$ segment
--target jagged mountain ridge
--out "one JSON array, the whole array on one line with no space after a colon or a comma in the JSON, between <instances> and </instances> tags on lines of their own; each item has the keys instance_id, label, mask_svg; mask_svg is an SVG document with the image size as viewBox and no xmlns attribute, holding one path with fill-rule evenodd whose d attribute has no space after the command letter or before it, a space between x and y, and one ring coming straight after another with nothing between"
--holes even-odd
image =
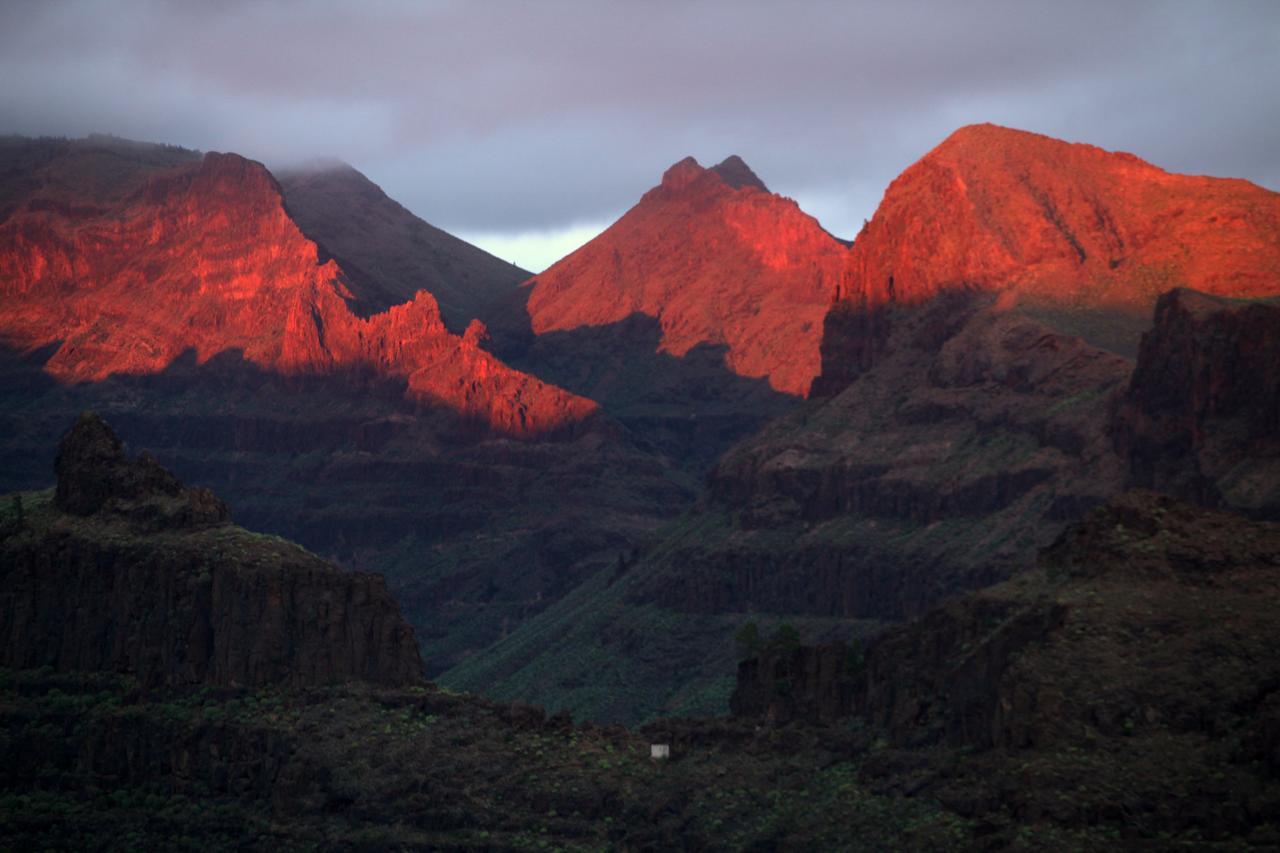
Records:
<instances>
[{"instance_id":1,"label":"jagged mountain ridge","mask_svg":"<svg viewBox=\"0 0 1280 853\"><path fill-rule=\"evenodd\" d=\"M408 396L517 436L551 432L591 416L595 405L510 368L480 347L485 331L477 324L460 337L447 332L434 298L423 289L408 302L367 318L356 317L347 304L353 299L346 276L334 260L321 261L318 246L303 235L285 208L279 186L263 166L235 155L214 153L194 162L133 176L134 188L100 209L44 204L37 195L14 207L0 226L0 292L6 304L0 334L7 344L27 351L58 343L44 369L63 382L98 381L112 374L160 373L187 350L201 363L232 350L254 365L286 375L364 372L406 383Z\"/></svg>"}]
</instances>

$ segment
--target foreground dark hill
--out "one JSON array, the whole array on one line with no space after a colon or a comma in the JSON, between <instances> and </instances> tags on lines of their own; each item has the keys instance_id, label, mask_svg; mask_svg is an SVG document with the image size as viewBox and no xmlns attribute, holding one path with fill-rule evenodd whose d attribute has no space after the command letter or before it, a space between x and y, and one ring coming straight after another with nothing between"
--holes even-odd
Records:
<instances>
[{"instance_id":1,"label":"foreground dark hill","mask_svg":"<svg viewBox=\"0 0 1280 853\"><path fill-rule=\"evenodd\" d=\"M491 306L511 294L530 274L420 219L388 196L363 174L345 163L329 162L275 170L289 213L305 235L336 257L358 298L354 307L362 314L375 313L412 299L418 290L429 290L439 305L446 327L461 335L472 320L488 321Z\"/></svg>"},{"instance_id":2,"label":"foreground dark hill","mask_svg":"<svg viewBox=\"0 0 1280 853\"><path fill-rule=\"evenodd\" d=\"M413 634L379 576L346 572L285 541L253 534L230 524L227 507L205 489L187 489L148 454L129 461L118 438L98 416L85 413L62 440L57 457L57 485L55 491L12 496L0 543L0 664L8 667L129 673L144 687L198 684L306 686L357 679L388 685L408 685L422 681L422 664Z\"/></svg>"},{"instance_id":3,"label":"foreground dark hill","mask_svg":"<svg viewBox=\"0 0 1280 853\"><path fill-rule=\"evenodd\" d=\"M146 691L128 675L0 669L0 841L20 849L115 846L174 849L424 848L429 849L1073 849L1266 849L1280 841L1280 750L1276 658L1280 530L1274 525L1196 509L1140 491L1098 510L1064 536L1017 580L952 603L886 635L866 649L776 644L739 668L735 718L658 720L638 732L571 723L568 716L441 691L433 687L155 687ZM649 758L652 743L669 744L670 761ZM0 524L14 523L6 504Z\"/></svg>"},{"instance_id":4,"label":"foreground dark hill","mask_svg":"<svg viewBox=\"0 0 1280 853\"><path fill-rule=\"evenodd\" d=\"M1034 821L1046 836L1075 827L1103 828L1125 846L1196 838L1204 847L1233 840L1267 846L1276 842L1280 809L1280 665L1270 650L1280 638L1280 624L1272 617L1280 591L1280 525L1195 508L1156 493L1135 490L1090 513L1042 554L1035 569L888 632L865 651L838 646L771 653L742 665L735 705L747 718L858 720L885 739L862 765L860 779L875 791L937 798L943 806L984 822Z\"/></svg>"}]
</instances>

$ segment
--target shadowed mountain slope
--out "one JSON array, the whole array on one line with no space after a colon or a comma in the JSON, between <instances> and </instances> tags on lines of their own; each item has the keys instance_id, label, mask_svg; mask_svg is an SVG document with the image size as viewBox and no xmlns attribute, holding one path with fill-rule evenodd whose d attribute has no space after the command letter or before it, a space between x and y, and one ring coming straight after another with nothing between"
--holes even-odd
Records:
<instances>
[{"instance_id":1,"label":"shadowed mountain slope","mask_svg":"<svg viewBox=\"0 0 1280 853\"><path fill-rule=\"evenodd\" d=\"M878 792L925 796L992 825L1032 819L1046 836L1106 824L1123 847L1166 846L1173 837L1198 837L1200 847L1271 846L1280 796L1280 666L1269 650L1280 638L1273 610L1280 602L1280 526L1190 506L1156 493L1133 490L1090 512L1040 555L1037 565L1006 583L972 594L886 633L865 650L839 645L766 654L742 665L734 705L741 715L755 722L855 718L878 743L862 766L859 780Z\"/></svg>"},{"instance_id":2,"label":"shadowed mountain slope","mask_svg":"<svg viewBox=\"0 0 1280 853\"><path fill-rule=\"evenodd\" d=\"M364 316L412 299L418 290L430 291L438 304L446 327L460 335L472 320L489 321L489 307L513 292L529 273L423 221L388 196L363 174L345 163L329 162L276 170L289 213L303 233L336 258L347 277L348 287L357 298L352 307Z\"/></svg>"}]
</instances>

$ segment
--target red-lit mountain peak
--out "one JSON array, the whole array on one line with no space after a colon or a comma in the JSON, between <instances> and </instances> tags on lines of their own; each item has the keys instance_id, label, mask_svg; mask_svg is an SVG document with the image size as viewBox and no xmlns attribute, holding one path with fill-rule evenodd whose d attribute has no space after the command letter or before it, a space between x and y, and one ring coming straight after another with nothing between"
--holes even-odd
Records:
<instances>
[{"instance_id":1,"label":"red-lit mountain peak","mask_svg":"<svg viewBox=\"0 0 1280 853\"><path fill-rule=\"evenodd\" d=\"M25 350L61 342L45 369L63 382L96 381L113 374L148 374L163 371L183 353L192 350L199 363L231 350L261 368L287 374L321 374L355 369L406 380L410 397L442 405L503 431L522 435L547 432L588 416L595 404L512 369L444 327L436 300L423 290L409 302L363 319L351 312L345 274L334 260L321 261L317 245L303 235L284 207L280 187L263 166L233 154L209 154L189 165L157 174L139 173L135 190L115 206L99 209L20 203L0 225L0 287L5 309L0 318L0 340Z\"/></svg>"},{"instance_id":2,"label":"red-lit mountain peak","mask_svg":"<svg viewBox=\"0 0 1280 853\"><path fill-rule=\"evenodd\" d=\"M1280 195L1244 181L1170 174L1132 155L987 124L961 128L901 174L889 187L874 217L855 241L842 287L842 296L857 303L915 302L952 287L995 289L1009 287L1058 302L1125 305L1146 311L1160 292L1180 284L1219 294L1255 296L1280 290Z\"/></svg>"},{"instance_id":3,"label":"red-lit mountain peak","mask_svg":"<svg viewBox=\"0 0 1280 853\"><path fill-rule=\"evenodd\" d=\"M774 389L803 395L818 369L822 318L834 293L846 249L791 200L770 193L744 162L735 156L708 170L689 157L669 167L660 183L603 233L532 280L528 311L535 334L615 323L637 312L659 319L662 329L661 350L678 357L700 344L726 347L725 366L741 376L766 377Z\"/></svg>"}]
</instances>

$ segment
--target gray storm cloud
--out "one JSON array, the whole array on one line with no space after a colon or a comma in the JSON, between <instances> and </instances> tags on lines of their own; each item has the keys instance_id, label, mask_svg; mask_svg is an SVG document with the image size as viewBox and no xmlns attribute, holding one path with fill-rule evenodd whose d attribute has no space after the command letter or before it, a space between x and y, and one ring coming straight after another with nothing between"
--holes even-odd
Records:
<instances>
[{"instance_id":1,"label":"gray storm cloud","mask_svg":"<svg viewBox=\"0 0 1280 853\"><path fill-rule=\"evenodd\" d=\"M275 164L331 155L352 162L419 215L451 231L493 233L556 229L615 217L657 180L663 168L689 153L706 162L741 153L774 190L793 196L837 234L851 237L894 175L960 125L987 120L1135 153L1175 171L1237 176L1280 189L1280 3L1265 2L900 2L889 4L837 2L383 2L19 2L0 7L0 132L79 135L94 131L240 153Z\"/></svg>"}]
</instances>

